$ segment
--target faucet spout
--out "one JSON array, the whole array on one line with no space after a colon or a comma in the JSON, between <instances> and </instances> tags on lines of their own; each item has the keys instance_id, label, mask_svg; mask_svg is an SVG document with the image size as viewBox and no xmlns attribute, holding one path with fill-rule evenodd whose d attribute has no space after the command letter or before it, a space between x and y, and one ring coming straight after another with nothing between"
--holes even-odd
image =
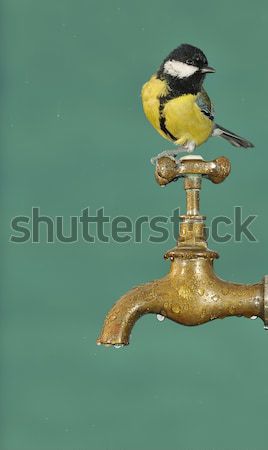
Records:
<instances>
[{"instance_id":1,"label":"faucet spout","mask_svg":"<svg viewBox=\"0 0 268 450\"><path fill-rule=\"evenodd\" d=\"M244 285L221 280L213 271L213 265L212 252L205 250L200 250L195 253L191 250L190 254L179 254L176 250L168 253L167 257L171 258L171 266L169 274L161 279L134 288L120 298L107 315L102 331L97 343L117 346L128 345L131 331L136 321L144 314L160 314L177 323L188 326L193 326L202 324L218 318L224 318L230 316L243 316L247 318L260 318L264 320L264 286L262 282L249 285Z\"/></svg>"},{"instance_id":2,"label":"faucet spout","mask_svg":"<svg viewBox=\"0 0 268 450\"><path fill-rule=\"evenodd\" d=\"M103 328L97 342L98 345L102 344L115 346L128 345L131 331L136 321L145 314L151 313L158 314L164 314L163 307L163 296L161 299L161 294L165 295L165 286L167 289L167 281L168 275L162 279L150 282L136 287L130 290L117 301L108 314L105 320Z\"/></svg>"}]
</instances>

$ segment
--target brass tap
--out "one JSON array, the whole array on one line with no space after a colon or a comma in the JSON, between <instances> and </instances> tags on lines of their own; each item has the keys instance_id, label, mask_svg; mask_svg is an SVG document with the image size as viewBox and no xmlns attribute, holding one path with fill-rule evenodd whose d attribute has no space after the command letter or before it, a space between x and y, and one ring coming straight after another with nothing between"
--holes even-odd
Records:
<instances>
[{"instance_id":1,"label":"brass tap","mask_svg":"<svg viewBox=\"0 0 268 450\"><path fill-rule=\"evenodd\" d=\"M184 178L184 188L186 192L186 214L181 216L178 240L176 246L165 254L163 258L171 260L170 271L165 277L134 288L121 297L112 308L107 316L97 344L120 346L129 344L130 333L135 323L142 315L149 313L163 316L183 325L193 326L202 324L218 318L224 318L230 316L243 316L249 318L259 317L263 320L265 329L268 329L268 276L264 277L263 281L250 285L245 285L221 280L214 272L213 267L214 260L219 257L218 253L208 249L205 233L205 217L200 214L199 207L202 178L206 178L215 183L222 183L230 172L230 161L223 156L212 161L205 161L199 156L187 156L177 161L173 158L163 157L157 161L155 173L156 180L161 187L180 178Z\"/></svg>"}]
</instances>

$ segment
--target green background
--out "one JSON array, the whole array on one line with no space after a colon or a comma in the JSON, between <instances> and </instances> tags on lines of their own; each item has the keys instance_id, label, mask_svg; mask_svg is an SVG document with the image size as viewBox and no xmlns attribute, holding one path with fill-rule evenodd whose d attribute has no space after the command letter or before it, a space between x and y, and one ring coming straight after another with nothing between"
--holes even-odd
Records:
<instances>
[{"instance_id":1,"label":"green background","mask_svg":"<svg viewBox=\"0 0 268 450\"><path fill-rule=\"evenodd\" d=\"M199 150L207 160L224 154L232 160L232 174L224 184L217 186L204 182L202 209L210 221L214 214L232 216L234 205L243 205L243 215L258 214L251 228L259 241L222 244L210 241L210 247L220 252L221 258L216 264L216 271L223 278L245 283L259 281L268 271L267 240L268 210L266 200L267 178L267 79L268 69L267 46L268 4L264 2L227 1L91 0L1 0L1 218L2 228L1 251L1 450L260 450L267 449L268 355L267 349L268 335L264 333L262 321L231 318L194 328L183 327L167 320L160 324L154 316L143 317L134 328L130 347L118 350L96 347L95 341L106 313L116 299L133 286L164 275L170 266L161 257L174 243L172 236L167 242L155 244L148 242L146 226L142 244L113 242L89 244L81 240L72 244L46 244L44 227L40 244L16 244L9 241L11 233L10 220L17 215L31 215L32 206L39 206L42 214L64 217L67 235L69 216L80 214L82 208L90 206L93 214L102 205L109 216L126 215L134 220L140 216L169 215L175 207L184 205L184 196L180 182L162 190L155 184L150 158L170 145L157 134L144 118L140 100L140 88L170 50L184 41L200 46L218 73L207 77L206 86L216 106L218 122L252 140L257 147L250 151L237 150L221 139L212 139ZM231 226L221 230L232 232Z\"/></svg>"}]
</instances>

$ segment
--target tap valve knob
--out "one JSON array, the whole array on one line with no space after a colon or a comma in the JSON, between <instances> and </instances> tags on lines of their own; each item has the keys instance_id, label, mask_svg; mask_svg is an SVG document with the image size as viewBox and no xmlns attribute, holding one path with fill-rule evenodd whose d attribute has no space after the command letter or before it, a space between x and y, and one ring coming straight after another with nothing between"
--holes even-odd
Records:
<instances>
[{"instance_id":1,"label":"tap valve knob","mask_svg":"<svg viewBox=\"0 0 268 450\"><path fill-rule=\"evenodd\" d=\"M155 172L156 180L160 186L166 185L173 181L175 181L179 178L189 175L200 175L210 180L215 184L218 184L224 181L229 174L231 169L230 161L224 156L219 157L212 161L204 161L203 158L197 155L191 155L189 156L183 157L178 161L173 158L166 156L161 157L157 160Z\"/></svg>"}]
</instances>

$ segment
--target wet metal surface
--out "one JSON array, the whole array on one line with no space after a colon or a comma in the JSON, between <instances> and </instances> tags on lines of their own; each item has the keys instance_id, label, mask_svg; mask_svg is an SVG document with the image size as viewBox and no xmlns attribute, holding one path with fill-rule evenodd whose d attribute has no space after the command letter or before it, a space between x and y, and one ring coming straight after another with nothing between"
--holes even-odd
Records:
<instances>
[{"instance_id":1,"label":"wet metal surface","mask_svg":"<svg viewBox=\"0 0 268 450\"><path fill-rule=\"evenodd\" d=\"M121 297L109 312L105 320L104 325L97 343L116 346L128 344L131 331L136 321L144 314L156 314L159 321L164 317L183 325L192 326L199 325L218 318L224 318L230 316L243 316L249 318L261 318L268 329L268 276L261 282L252 285L240 284L222 280L214 274L213 263L219 254L208 249L205 237L205 218L199 213L199 201L202 177L206 178L215 183L220 183L230 174L230 163L227 158L221 157L213 161L207 162L200 159L192 159L183 158L179 161L166 157L161 157L157 163L155 173L157 182L162 186L183 176L186 195L186 214L181 217L180 231L176 247L163 256L171 261L170 270L165 277L134 288Z\"/></svg>"}]
</instances>

